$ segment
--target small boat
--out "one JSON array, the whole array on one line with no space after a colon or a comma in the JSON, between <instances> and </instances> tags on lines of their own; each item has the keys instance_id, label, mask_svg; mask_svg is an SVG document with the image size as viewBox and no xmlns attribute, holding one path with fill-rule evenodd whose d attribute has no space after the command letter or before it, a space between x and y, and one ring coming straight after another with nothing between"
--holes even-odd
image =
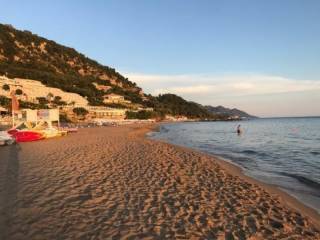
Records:
<instances>
[{"instance_id":1,"label":"small boat","mask_svg":"<svg viewBox=\"0 0 320 240\"><path fill-rule=\"evenodd\" d=\"M11 137L12 136L5 131L0 131L0 146L9 145L13 144L15 141L15 139Z\"/></svg>"},{"instance_id":2,"label":"small boat","mask_svg":"<svg viewBox=\"0 0 320 240\"><path fill-rule=\"evenodd\" d=\"M36 123L24 122L9 130L8 133L14 138L15 138L16 142L25 142L34 141L51 138L64 136L67 135L67 131L63 130L60 130L55 127L52 126L51 122L40 122Z\"/></svg>"},{"instance_id":3,"label":"small boat","mask_svg":"<svg viewBox=\"0 0 320 240\"><path fill-rule=\"evenodd\" d=\"M44 135L41 132L29 130L24 130L12 129L8 131L8 135L9 134L14 138L16 142L26 142L35 141L39 140L44 139Z\"/></svg>"},{"instance_id":4,"label":"small boat","mask_svg":"<svg viewBox=\"0 0 320 240\"><path fill-rule=\"evenodd\" d=\"M67 131L65 131L59 130L55 128L48 128L41 130L36 130L39 132L43 134L44 136L44 138L50 138L59 137L67 135Z\"/></svg>"},{"instance_id":5,"label":"small boat","mask_svg":"<svg viewBox=\"0 0 320 240\"><path fill-rule=\"evenodd\" d=\"M42 135L43 133L44 138L50 138L59 137L67 135L67 131L61 130L56 127L52 126L52 124L50 121L49 123L45 122L40 122L37 124L31 129L34 131L36 131L41 133Z\"/></svg>"}]
</instances>

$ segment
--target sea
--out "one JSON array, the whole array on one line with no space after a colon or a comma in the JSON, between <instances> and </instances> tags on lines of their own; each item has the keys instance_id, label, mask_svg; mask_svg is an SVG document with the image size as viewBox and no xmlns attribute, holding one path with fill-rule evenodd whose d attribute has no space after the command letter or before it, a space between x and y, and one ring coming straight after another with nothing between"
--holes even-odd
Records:
<instances>
[{"instance_id":1,"label":"sea","mask_svg":"<svg viewBox=\"0 0 320 240\"><path fill-rule=\"evenodd\" d=\"M299 118L262 118L243 121L194 122L170 123L161 125L159 131L150 133L149 137L153 139L159 139L170 143L187 147L203 152L217 156L238 166L242 169L245 174L258 180L278 187L320 213L320 117L303 117ZM242 132L237 134L236 128L240 123Z\"/></svg>"}]
</instances>

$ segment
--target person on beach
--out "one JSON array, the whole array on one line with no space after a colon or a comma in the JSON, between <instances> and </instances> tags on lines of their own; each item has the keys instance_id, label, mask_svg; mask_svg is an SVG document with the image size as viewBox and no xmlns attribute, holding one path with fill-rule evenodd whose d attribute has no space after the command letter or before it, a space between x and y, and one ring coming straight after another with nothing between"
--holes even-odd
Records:
<instances>
[{"instance_id":1,"label":"person on beach","mask_svg":"<svg viewBox=\"0 0 320 240\"><path fill-rule=\"evenodd\" d=\"M240 123L237 127L237 133L239 136L242 132Z\"/></svg>"}]
</instances>

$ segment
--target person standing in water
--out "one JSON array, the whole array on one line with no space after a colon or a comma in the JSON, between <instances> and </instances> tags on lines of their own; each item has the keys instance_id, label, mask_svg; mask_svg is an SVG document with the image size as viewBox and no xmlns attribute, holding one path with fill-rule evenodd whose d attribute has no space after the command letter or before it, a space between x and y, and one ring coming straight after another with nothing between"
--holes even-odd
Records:
<instances>
[{"instance_id":1,"label":"person standing in water","mask_svg":"<svg viewBox=\"0 0 320 240\"><path fill-rule=\"evenodd\" d=\"M242 132L240 123L237 127L237 133L239 136Z\"/></svg>"}]
</instances>

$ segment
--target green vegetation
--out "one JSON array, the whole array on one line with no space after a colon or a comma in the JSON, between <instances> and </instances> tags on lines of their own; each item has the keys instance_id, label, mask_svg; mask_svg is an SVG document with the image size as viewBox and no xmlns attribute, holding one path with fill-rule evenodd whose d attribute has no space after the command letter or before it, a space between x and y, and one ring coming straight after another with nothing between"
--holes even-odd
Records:
<instances>
[{"instance_id":1,"label":"green vegetation","mask_svg":"<svg viewBox=\"0 0 320 240\"><path fill-rule=\"evenodd\" d=\"M48 93L47 97L46 97L49 102L53 99L54 95L50 92L51 93Z\"/></svg>"},{"instance_id":2,"label":"green vegetation","mask_svg":"<svg viewBox=\"0 0 320 240\"><path fill-rule=\"evenodd\" d=\"M38 80L49 87L56 87L68 92L72 92L77 93L84 97L86 97L91 105L102 105L104 92L96 89L93 83L112 86L111 92L120 93L126 97L129 101L140 103L142 98L139 94L140 88L119 73L114 69L100 64L79 53L74 49L60 45L53 41L38 36L28 31L19 31L10 26L6 25L0 24L0 49L4 58L0 63L0 75L7 75L10 79L15 77ZM111 84L111 78L116 84Z\"/></svg>"},{"instance_id":3,"label":"green vegetation","mask_svg":"<svg viewBox=\"0 0 320 240\"><path fill-rule=\"evenodd\" d=\"M126 108L126 106L122 104L118 103L104 103L104 106L112 108L122 108L120 109Z\"/></svg>"},{"instance_id":4,"label":"green vegetation","mask_svg":"<svg viewBox=\"0 0 320 240\"><path fill-rule=\"evenodd\" d=\"M49 108L46 104L42 103L37 104L35 103L23 101L19 100L19 102L20 108L35 109L47 109Z\"/></svg>"},{"instance_id":5,"label":"green vegetation","mask_svg":"<svg viewBox=\"0 0 320 240\"><path fill-rule=\"evenodd\" d=\"M45 104L41 103L37 104L29 102L19 100L19 104L20 108L38 109L46 109L49 107ZM8 98L4 96L0 96L0 106L4 107L10 110L11 108L11 99Z\"/></svg>"},{"instance_id":6,"label":"green vegetation","mask_svg":"<svg viewBox=\"0 0 320 240\"><path fill-rule=\"evenodd\" d=\"M167 114L175 116L185 116L192 119L214 119L215 117L216 116L210 113L201 105L193 102L187 101L184 99L176 95L172 94L162 94L164 95L160 95L157 97L153 97L151 101L147 102L147 106L150 107L154 108L157 113L158 111L158 114L163 116Z\"/></svg>"},{"instance_id":7,"label":"green vegetation","mask_svg":"<svg viewBox=\"0 0 320 240\"><path fill-rule=\"evenodd\" d=\"M8 109L10 108L11 104L11 99L8 98L4 96L0 96L0 106L4 107Z\"/></svg>"},{"instance_id":8,"label":"green vegetation","mask_svg":"<svg viewBox=\"0 0 320 240\"><path fill-rule=\"evenodd\" d=\"M126 114L126 119L148 119L157 118L159 117L158 113L152 111L148 111L143 110L135 112L133 111L127 111Z\"/></svg>"},{"instance_id":9,"label":"green vegetation","mask_svg":"<svg viewBox=\"0 0 320 240\"><path fill-rule=\"evenodd\" d=\"M73 109L73 112L78 116L85 116L89 113L88 112L85 108L79 107L77 107Z\"/></svg>"},{"instance_id":10,"label":"green vegetation","mask_svg":"<svg viewBox=\"0 0 320 240\"><path fill-rule=\"evenodd\" d=\"M15 77L38 80L42 82L46 86L59 88L67 92L77 93L84 97L88 100L90 105L97 106L107 106L103 102L103 97L106 92L96 89L93 83L100 85L111 86L107 93L115 93L124 96L126 100L130 100L134 104L139 104L145 107L151 107L155 110L153 113L147 112L138 112L134 113L129 111L127 115L128 118L162 118L167 114L175 116L184 116L195 119L216 119L215 115L211 113L201 105L196 103L187 101L180 97L173 94L165 94L154 97L150 95L144 96L140 94L141 89L134 83L130 81L119 73L113 68L104 66L93 60L88 58L74 49L60 45L53 41L38 36L28 31L19 31L10 26L6 25L0 24L0 51L2 59L0 63L0 75L7 75L10 79ZM50 103L54 106L59 106L67 104L57 96L49 95L45 98L39 99L39 106L46 106ZM111 107L123 108L123 105L114 105L107 105ZM86 114L83 110L76 110L75 113Z\"/></svg>"},{"instance_id":11,"label":"green vegetation","mask_svg":"<svg viewBox=\"0 0 320 240\"><path fill-rule=\"evenodd\" d=\"M72 121L68 118L66 114L60 114L59 117L61 123L71 123Z\"/></svg>"},{"instance_id":12,"label":"green vegetation","mask_svg":"<svg viewBox=\"0 0 320 240\"><path fill-rule=\"evenodd\" d=\"M53 105L56 106L63 106L68 104L64 101L60 99L63 99L59 96L55 96L52 102Z\"/></svg>"},{"instance_id":13,"label":"green vegetation","mask_svg":"<svg viewBox=\"0 0 320 240\"><path fill-rule=\"evenodd\" d=\"M10 91L10 86L6 84L5 83L2 87L2 89L6 91Z\"/></svg>"},{"instance_id":14,"label":"green vegetation","mask_svg":"<svg viewBox=\"0 0 320 240\"><path fill-rule=\"evenodd\" d=\"M18 95L22 95L23 93L24 92L20 89L16 89L15 94Z\"/></svg>"},{"instance_id":15,"label":"green vegetation","mask_svg":"<svg viewBox=\"0 0 320 240\"><path fill-rule=\"evenodd\" d=\"M257 118L256 116L250 115L247 113L238 109L234 108L232 109L226 108L222 106L212 107L214 106L205 106L206 109L213 114L218 115L216 116L220 119L226 119L230 118L237 117L248 119Z\"/></svg>"},{"instance_id":16,"label":"green vegetation","mask_svg":"<svg viewBox=\"0 0 320 240\"><path fill-rule=\"evenodd\" d=\"M40 105L47 105L49 103L48 100L44 97L37 97L37 99Z\"/></svg>"}]
</instances>

